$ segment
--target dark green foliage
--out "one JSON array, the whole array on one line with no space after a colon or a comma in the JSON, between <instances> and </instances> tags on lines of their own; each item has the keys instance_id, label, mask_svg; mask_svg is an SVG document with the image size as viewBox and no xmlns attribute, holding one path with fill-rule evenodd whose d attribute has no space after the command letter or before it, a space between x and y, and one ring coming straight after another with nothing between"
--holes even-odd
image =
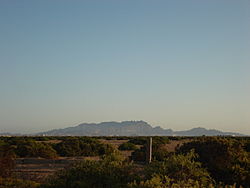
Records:
<instances>
[{"instance_id":1,"label":"dark green foliage","mask_svg":"<svg viewBox=\"0 0 250 188\"><path fill-rule=\"evenodd\" d=\"M126 187L128 183L136 179L137 176L134 174L131 168L131 165L119 159L119 157L115 156L117 154L110 154L112 155L105 156L102 160L98 161L90 161L86 160L82 162L77 164L70 169L61 171L44 185L41 186L41 188L119 188Z\"/></svg>"},{"instance_id":2,"label":"dark green foliage","mask_svg":"<svg viewBox=\"0 0 250 188\"><path fill-rule=\"evenodd\" d=\"M169 142L169 140L167 137L159 136L154 136L152 139L152 154L153 160L164 160L164 158L168 156L169 153L167 151L163 146ZM134 151L132 154L131 158L133 161L137 161L144 162L146 158L145 159L146 153L147 142L149 138L150 137L138 137L140 138L136 138L130 142L135 143L143 143L143 147Z\"/></svg>"},{"instance_id":3,"label":"dark green foliage","mask_svg":"<svg viewBox=\"0 0 250 188\"><path fill-rule=\"evenodd\" d=\"M167 144L169 142L169 138L165 136L154 136L152 137L153 143L153 145L157 146L163 144ZM128 141L131 143L138 145L143 145L147 144L147 142L149 138L150 137L136 137L132 138Z\"/></svg>"},{"instance_id":4,"label":"dark green foliage","mask_svg":"<svg viewBox=\"0 0 250 188\"><path fill-rule=\"evenodd\" d=\"M209 187L210 188L214 188L214 186L212 185L206 186L208 185L203 185L197 181L190 179L187 181L182 181L184 180L178 181L177 181L166 176L162 177L156 174L152 177L153 178L144 181L136 182L129 184L129 188L205 188ZM216 186L216 188L220 188L218 187ZM229 188L228 186L227 188Z\"/></svg>"},{"instance_id":5,"label":"dark green foliage","mask_svg":"<svg viewBox=\"0 0 250 188\"><path fill-rule=\"evenodd\" d=\"M162 161L169 155L169 152L161 145L157 147L153 147L152 150L152 158L153 160ZM135 150L131 155L131 159L134 161L143 162L145 162L146 158L145 155L146 157L146 146L144 146L139 149Z\"/></svg>"},{"instance_id":6,"label":"dark green foliage","mask_svg":"<svg viewBox=\"0 0 250 188\"><path fill-rule=\"evenodd\" d=\"M153 160L162 161L169 156L169 153L166 148L163 147L165 146L160 145L162 146L157 147L153 147L152 156L153 154L152 158L153 156Z\"/></svg>"},{"instance_id":7,"label":"dark green foliage","mask_svg":"<svg viewBox=\"0 0 250 188\"><path fill-rule=\"evenodd\" d=\"M51 159L55 158L58 156L64 156L68 157L79 156L96 156L103 155L107 153L113 152L114 148L110 145L101 143L98 139L87 137L5 137L1 137L0 144L6 143L15 147L14 151L17 157L39 157ZM55 140L60 142L50 142L50 140Z\"/></svg>"},{"instance_id":8,"label":"dark green foliage","mask_svg":"<svg viewBox=\"0 0 250 188\"><path fill-rule=\"evenodd\" d=\"M179 152L185 153L191 151L189 150L194 149L199 156L198 160L200 161L205 168L207 168L213 178L218 182L222 182L226 184L232 184L236 183L238 185L242 185L246 187L250 187L250 167L249 154L245 152L242 146L242 143L234 139L227 138L209 137L203 137L191 142L185 144L179 148Z\"/></svg>"},{"instance_id":9,"label":"dark green foliage","mask_svg":"<svg viewBox=\"0 0 250 188\"><path fill-rule=\"evenodd\" d=\"M133 152L132 152L131 156L131 160L139 162L145 162L146 158L146 147L144 146L142 147L141 148L136 150Z\"/></svg>"},{"instance_id":10,"label":"dark green foliage","mask_svg":"<svg viewBox=\"0 0 250 188\"><path fill-rule=\"evenodd\" d=\"M38 183L30 181L20 179L8 178L0 178L0 188L36 188L40 185Z\"/></svg>"},{"instance_id":11,"label":"dark green foliage","mask_svg":"<svg viewBox=\"0 0 250 188\"><path fill-rule=\"evenodd\" d=\"M57 157L57 155L56 151L52 148L52 146L46 143L37 142L32 140L27 140L29 141L21 141L17 143L16 148L16 152L17 156L22 157L40 157L45 158L52 159Z\"/></svg>"},{"instance_id":12,"label":"dark green foliage","mask_svg":"<svg viewBox=\"0 0 250 188\"><path fill-rule=\"evenodd\" d=\"M168 143L169 143L169 139L166 137L153 137L152 148L152 154L153 160L163 161L169 154L167 150L165 149L164 145Z\"/></svg>"},{"instance_id":13,"label":"dark green foliage","mask_svg":"<svg viewBox=\"0 0 250 188\"><path fill-rule=\"evenodd\" d=\"M137 145L145 145L148 139L147 137L133 137L135 138L131 138L129 141L129 142L134 144Z\"/></svg>"},{"instance_id":14,"label":"dark green foliage","mask_svg":"<svg viewBox=\"0 0 250 188\"><path fill-rule=\"evenodd\" d=\"M196 155L193 150L192 152L185 154L187 155L178 154L180 155L172 155L167 158L164 159L164 161L156 161L152 163L147 167L146 172L146 177L151 178L156 174L163 179L167 176L168 177L172 179L172 181L177 182L181 181L188 182L189 180L198 181L200 184L208 186L209 184L213 183L212 179L207 171L201 167L201 163L195 161Z\"/></svg>"},{"instance_id":15,"label":"dark green foliage","mask_svg":"<svg viewBox=\"0 0 250 188\"><path fill-rule=\"evenodd\" d=\"M10 177L12 175L12 171L15 166L15 154L13 150L14 150L13 146L7 144L3 142L1 142L0 147L0 177Z\"/></svg>"},{"instance_id":16,"label":"dark green foliage","mask_svg":"<svg viewBox=\"0 0 250 188\"><path fill-rule=\"evenodd\" d=\"M121 150L136 150L137 148L137 146L135 144L128 142L121 144L118 149Z\"/></svg>"},{"instance_id":17,"label":"dark green foliage","mask_svg":"<svg viewBox=\"0 0 250 188\"><path fill-rule=\"evenodd\" d=\"M250 152L250 140L247 140L244 145L244 149L248 152Z\"/></svg>"},{"instance_id":18,"label":"dark green foliage","mask_svg":"<svg viewBox=\"0 0 250 188\"><path fill-rule=\"evenodd\" d=\"M48 141L53 139L53 137L39 136L35 137L31 137L33 140L38 141Z\"/></svg>"},{"instance_id":19,"label":"dark green foliage","mask_svg":"<svg viewBox=\"0 0 250 188\"><path fill-rule=\"evenodd\" d=\"M16 145L20 143L21 142L25 142L28 141L26 142L30 141L28 142L36 141L30 137L5 137L4 140L5 142L11 145Z\"/></svg>"},{"instance_id":20,"label":"dark green foliage","mask_svg":"<svg viewBox=\"0 0 250 188\"><path fill-rule=\"evenodd\" d=\"M113 188L127 188L131 187L138 188L165 188L174 186L177 187L208 187L209 185L214 183L206 170L202 168L200 162L194 162L195 154L192 152L186 155L174 155L170 157L162 162L155 162L151 164L145 169L139 167L139 168L123 161L117 154L113 154L106 156L101 161L84 161L67 170L60 171L57 175L52 177L48 182L39 188ZM143 174L142 176L138 176L138 174Z\"/></svg>"},{"instance_id":21,"label":"dark green foliage","mask_svg":"<svg viewBox=\"0 0 250 188\"><path fill-rule=\"evenodd\" d=\"M152 138L153 142L153 146L157 146L169 143L169 141L168 137L162 136L155 136L153 137Z\"/></svg>"},{"instance_id":22,"label":"dark green foliage","mask_svg":"<svg viewBox=\"0 0 250 188\"><path fill-rule=\"evenodd\" d=\"M110 145L104 144L100 141L100 137L92 138L94 137L0 137L0 188L8 187L33 188L39 186L33 182L29 182L15 179L11 174L12 170L15 166L15 157L36 157L53 158L59 156L101 156L99 161L84 161L60 172L56 176L52 176L50 180L41 186L41 188L79 188L83 187L112 188L128 187L133 188L168 188L172 187L179 188L199 188L214 187L219 188L226 187L237 188L241 185L244 187L250 187L250 157L249 148L250 139L247 137L206 137L190 138L191 141L181 146L176 153L167 153L165 145L169 139L175 140L174 137L153 137L153 162L145 167L142 163L131 164L126 162L118 155L113 153L117 151ZM133 161L145 161L145 154L148 137L131 137L129 142L123 144L124 149L131 149L135 144L141 145L140 149L136 149L132 154ZM117 139L117 137L110 137L111 141ZM122 140L128 140L128 137L121 137ZM181 136L176 139L183 139Z\"/></svg>"},{"instance_id":23,"label":"dark green foliage","mask_svg":"<svg viewBox=\"0 0 250 188\"><path fill-rule=\"evenodd\" d=\"M109 145L101 143L101 142L96 139L89 138L85 137L70 137L66 139L65 139L60 143L56 144L54 147L57 152L60 156L68 156L66 157L75 156L94 156L103 155L107 153L109 153L113 151L113 147Z\"/></svg>"}]
</instances>

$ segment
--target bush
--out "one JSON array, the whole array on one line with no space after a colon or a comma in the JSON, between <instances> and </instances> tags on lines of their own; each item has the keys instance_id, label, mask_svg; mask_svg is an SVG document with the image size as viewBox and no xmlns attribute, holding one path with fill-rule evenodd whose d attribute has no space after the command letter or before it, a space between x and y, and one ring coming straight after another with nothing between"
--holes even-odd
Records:
<instances>
[{"instance_id":1,"label":"bush","mask_svg":"<svg viewBox=\"0 0 250 188\"><path fill-rule=\"evenodd\" d=\"M167 137L159 136L155 136L153 137L152 138L152 159L155 160L161 161L169 155L168 151L163 146L169 142L169 140ZM146 158L146 152L147 142L149 138L150 137L138 137L140 138L138 142L138 138L137 138L131 142L136 143L143 143L144 141L143 147L134 151L131 156L131 159L135 161L144 162L145 162Z\"/></svg>"},{"instance_id":2,"label":"bush","mask_svg":"<svg viewBox=\"0 0 250 188\"><path fill-rule=\"evenodd\" d=\"M139 149L136 149L135 151L131 153L131 160L139 162L145 162L146 160L146 147L144 146Z\"/></svg>"},{"instance_id":3,"label":"bush","mask_svg":"<svg viewBox=\"0 0 250 188\"><path fill-rule=\"evenodd\" d=\"M171 184L181 182L190 183L191 181L193 182L197 182L201 185L207 186L213 183L214 183L208 172L203 168L201 167L201 163L195 161L196 157L198 156L192 150L191 152L185 155L180 154L178 155L174 155L170 156L163 161L156 161L151 163L146 169L146 178L149 179L153 178L156 173L160 178L161 178L163 182L165 181L167 177L171 179Z\"/></svg>"},{"instance_id":4,"label":"bush","mask_svg":"<svg viewBox=\"0 0 250 188\"><path fill-rule=\"evenodd\" d=\"M136 179L136 175L133 172L130 164L123 161L120 158L117 154L112 154L110 155L106 155L102 160L98 161L93 161L85 160L77 164L70 169L59 172L56 176L51 178L47 183L41 186L41 188L83 188L87 187L96 188L118 188L126 187L128 183Z\"/></svg>"},{"instance_id":5,"label":"bush","mask_svg":"<svg viewBox=\"0 0 250 188\"><path fill-rule=\"evenodd\" d=\"M118 149L121 150L136 150L137 148L137 146L135 144L128 142L121 144Z\"/></svg>"},{"instance_id":6,"label":"bush","mask_svg":"<svg viewBox=\"0 0 250 188\"><path fill-rule=\"evenodd\" d=\"M227 138L211 137L204 137L196 140L192 142L186 143L179 148L179 152L184 153L188 152L193 148L199 157L198 160L202 163L203 167L207 168L211 175L218 183L221 182L232 185L236 183L237 186L241 185L245 187L250 187L250 164L249 155L242 147L242 143L234 139Z\"/></svg>"},{"instance_id":7,"label":"bush","mask_svg":"<svg viewBox=\"0 0 250 188\"><path fill-rule=\"evenodd\" d=\"M204 185L197 181L190 179L186 181L181 181L179 180L177 181L168 177L169 176L164 176L162 177L158 175L154 175L151 179L139 182L134 182L130 184L129 183L129 188L214 188L214 186L212 184L208 185ZM217 185L216 188L218 188ZM227 188L229 188L228 186Z\"/></svg>"},{"instance_id":8,"label":"bush","mask_svg":"<svg viewBox=\"0 0 250 188\"><path fill-rule=\"evenodd\" d=\"M24 180L20 179L6 178L0 178L0 188L36 188L40 185L38 183L31 181Z\"/></svg>"},{"instance_id":9,"label":"bush","mask_svg":"<svg viewBox=\"0 0 250 188\"><path fill-rule=\"evenodd\" d=\"M16 152L17 156L22 157L40 157L49 159L53 159L57 157L57 153L56 152L52 147L52 146L46 143L37 142L32 140L28 141L19 141L21 142L17 143Z\"/></svg>"},{"instance_id":10,"label":"bush","mask_svg":"<svg viewBox=\"0 0 250 188\"><path fill-rule=\"evenodd\" d=\"M244 145L244 149L248 152L250 153L250 140L247 140L245 144Z\"/></svg>"},{"instance_id":11,"label":"bush","mask_svg":"<svg viewBox=\"0 0 250 188\"><path fill-rule=\"evenodd\" d=\"M110 145L101 143L101 142L95 139L83 137L78 137L80 138L74 137L70 137L55 145L54 148L60 156L65 156L69 157L76 156L94 156L103 155L110 152L113 152L114 148Z\"/></svg>"},{"instance_id":12,"label":"bush","mask_svg":"<svg viewBox=\"0 0 250 188\"><path fill-rule=\"evenodd\" d=\"M148 138L146 137L136 137L131 139L130 138L129 143L132 143L136 145L145 145L147 142Z\"/></svg>"},{"instance_id":13,"label":"bush","mask_svg":"<svg viewBox=\"0 0 250 188\"><path fill-rule=\"evenodd\" d=\"M15 154L13 150L13 147L7 144L2 144L0 148L0 177L10 177L12 175L12 171L15 166Z\"/></svg>"}]
</instances>

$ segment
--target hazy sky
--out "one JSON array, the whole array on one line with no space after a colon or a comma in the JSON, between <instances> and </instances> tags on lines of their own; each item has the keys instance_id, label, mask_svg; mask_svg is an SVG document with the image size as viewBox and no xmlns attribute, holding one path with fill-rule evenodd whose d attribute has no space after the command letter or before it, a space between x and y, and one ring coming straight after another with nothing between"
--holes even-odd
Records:
<instances>
[{"instance_id":1,"label":"hazy sky","mask_svg":"<svg viewBox=\"0 0 250 188\"><path fill-rule=\"evenodd\" d=\"M186 129L199 126L207 128L214 128L226 131L236 131L250 135L250 0L244 0L174 0L150 0L104 0L75 1L53 0L30 1L24 0L0 0L0 132L18 132L27 133L76 125L85 122L117 121L130 120L144 120L155 126L159 125L165 128L171 128L175 130Z\"/></svg>"}]
</instances>

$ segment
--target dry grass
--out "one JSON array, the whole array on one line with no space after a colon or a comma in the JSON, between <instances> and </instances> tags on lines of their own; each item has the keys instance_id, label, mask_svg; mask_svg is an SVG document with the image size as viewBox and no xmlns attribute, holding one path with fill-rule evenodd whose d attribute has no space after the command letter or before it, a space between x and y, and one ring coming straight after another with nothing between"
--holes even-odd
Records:
<instances>
[{"instance_id":1,"label":"dry grass","mask_svg":"<svg viewBox=\"0 0 250 188\"><path fill-rule=\"evenodd\" d=\"M184 144L185 143L192 141L189 139L184 139L182 140L170 140L168 144L165 144L164 148L169 152L175 152L177 148Z\"/></svg>"},{"instance_id":2,"label":"dry grass","mask_svg":"<svg viewBox=\"0 0 250 188\"><path fill-rule=\"evenodd\" d=\"M130 140L110 140L100 139L98 140L105 144L110 144L116 148L117 148L122 144L127 142Z\"/></svg>"},{"instance_id":3,"label":"dry grass","mask_svg":"<svg viewBox=\"0 0 250 188\"><path fill-rule=\"evenodd\" d=\"M53 159L32 158L17 158L16 161L16 167L14 170L14 172L18 178L35 181L38 182L44 182L46 178L50 175L54 174L55 172L65 168L70 167L73 163L78 162L85 159L90 160L99 160L98 156L94 157L60 157L56 159L51 160Z\"/></svg>"},{"instance_id":4,"label":"dry grass","mask_svg":"<svg viewBox=\"0 0 250 188\"><path fill-rule=\"evenodd\" d=\"M35 141L37 142L44 143L57 144L62 142L62 140L49 140L47 141Z\"/></svg>"}]
</instances>

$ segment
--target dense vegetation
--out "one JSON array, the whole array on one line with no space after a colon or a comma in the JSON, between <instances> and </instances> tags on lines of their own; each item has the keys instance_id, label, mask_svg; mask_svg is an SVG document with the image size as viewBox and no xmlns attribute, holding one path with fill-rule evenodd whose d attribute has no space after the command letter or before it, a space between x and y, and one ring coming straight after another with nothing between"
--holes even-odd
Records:
<instances>
[{"instance_id":1,"label":"dense vegetation","mask_svg":"<svg viewBox=\"0 0 250 188\"><path fill-rule=\"evenodd\" d=\"M169 139L167 137L163 137L155 136L154 138L153 136L152 146L153 156L152 156L154 160L162 161L165 157L166 158L169 153L168 152L164 146L165 144L169 143ZM135 161L142 162L146 161L145 160L147 143L148 138L146 137L140 137L138 138L134 138L129 141L131 143L143 145L144 146L136 150L132 153L131 159Z\"/></svg>"},{"instance_id":2,"label":"dense vegetation","mask_svg":"<svg viewBox=\"0 0 250 188\"><path fill-rule=\"evenodd\" d=\"M56 158L60 156L64 157L85 156L99 156L103 155L107 153L112 153L114 148L110 145L101 143L98 139L87 137L56 137L58 138L50 137L8 137L4 138L4 137L0 140L0 144L4 144L7 146L12 147L12 152L18 157L39 157L43 158L52 159ZM52 142L55 138L57 142Z\"/></svg>"},{"instance_id":3,"label":"dense vegetation","mask_svg":"<svg viewBox=\"0 0 250 188\"><path fill-rule=\"evenodd\" d=\"M126 142L126 143L121 144L118 149L121 150L136 150L137 148L138 147L134 144L130 142Z\"/></svg>"},{"instance_id":4,"label":"dense vegetation","mask_svg":"<svg viewBox=\"0 0 250 188\"><path fill-rule=\"evenodd\" d=\"M179 152L186 153L193 149L198 155L197 161L201 162L204 168L208 169L209 172L214 179L218 182L222 182L226 184L231 184L235 183L238 185L242 185L246 187L250 186L250 156L248 150L244 150L243 143L237 140L221 138L217 137L210 137L208 138L204 137L191 142L185 144L179 148Z\"/></svg>"},{"instance_id":5,"label":"dense vegetation","mask_svg":"<svg viewBox=\"0 0 250 188\"><path fill-rule=\"evenodd\" d=\"M136 179L137 176L132 169L132 165L124 161L120 155L115 152L109 155L105 155L102 160L98 161L89 161L87 160L80 163L75 164L73 167L68 170L64 170L59 172L56 176L51 178L47 183L41 186L41 188L74 188L79 187L104 188L102 187L110 188L114 187L118 188L126 187L128 183Z\"/></svg>"},{"instance_id":6,"label":"dense vegetation","mask_svg":"<svg viewBox=\"0 0 250 188\"><path fill-rule=\"evenodd\" d=\"M54 148L60 156L68 156L66 157L75 156L96 156L103 155L107 153L111 153L114 151L113 150L112 146L106 144L102 144L101 142L96 139L85 137L68 137L70 138L66 138L61 142L55 145L54 144Z\"/></svg>"},{"instance_id":7,"label":"dense vegetation","mask_svg":"<svg viewBox=\"0 0 250 188\"><path fill-rule=\"evenodd\" d=\"M194 187L201 188L206 187L215 188L223 188L250 187L250 157L249 148L250 138L218 137L206 137L188 138L191 140L183 144L174 152L168 152L164 146L171 140L181 140L165 137L153 137L153 161L149 164L145 164L145 151L148 137L139 137L123 138L129 141L119 146L119 150L134 150L132 157L132 161L125 159L118 150L108 144L104 144L98 138L82 137L13 137L9 138L5 137L0 137L0 188L16 187L25 188L88 188L167 188L171 187L180 188L189 188ZM39 184L35 182L20 180L16 179L12 171L15 166L15 157L32 157L55 158L59 156L100 156L100 160L91 161L89 160L84 160L75 164L69 168L60 171L48 178L45 183ZM108 139L114 139L113 137ZM140 147L135 146L140 145Z\"/></svg>"}]
</instances>

